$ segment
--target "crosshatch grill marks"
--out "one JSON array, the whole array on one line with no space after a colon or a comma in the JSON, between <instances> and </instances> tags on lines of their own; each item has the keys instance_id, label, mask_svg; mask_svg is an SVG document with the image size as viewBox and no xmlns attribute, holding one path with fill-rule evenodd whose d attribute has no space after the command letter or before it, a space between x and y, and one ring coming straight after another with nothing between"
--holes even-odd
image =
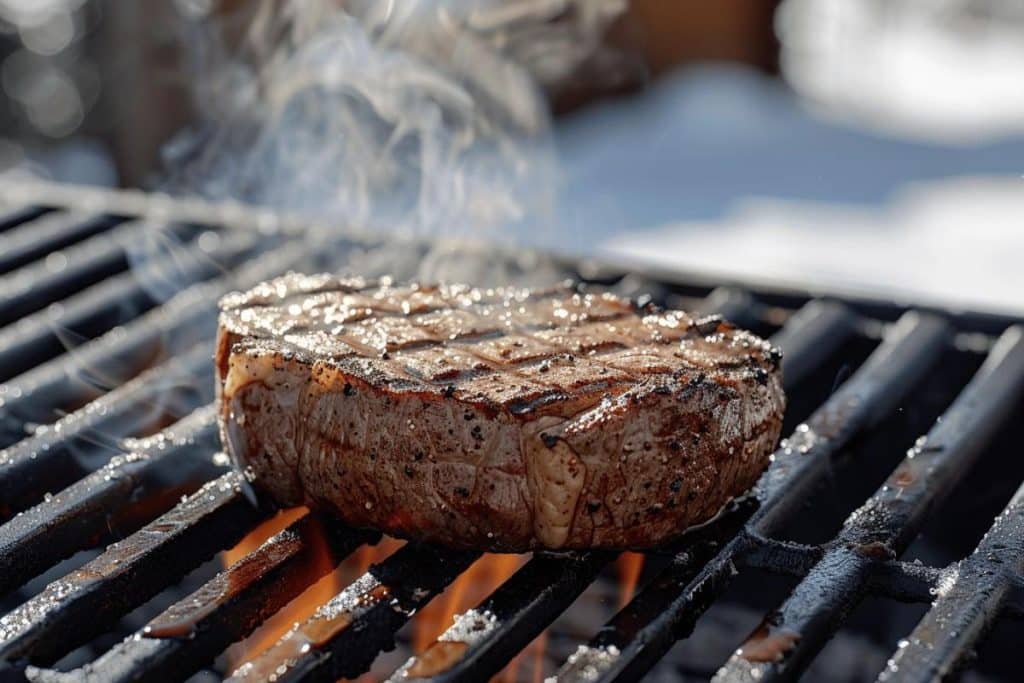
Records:
<instances>
[{"instance_id":1,"label":"crosshatch grill marks","mask_svg":"<svg viewBox=\"0 0 1024 683\"><path fill-rule=\"evenodd\" d=\"M610 295L583 294L566 285L529 295L525 290L477 290L466 286L376 285L339 280L332 290L330 278L316 276L311 283L287 282L285 288L270 285L259 298L259 308L235 308L224 313L229 327L237 325L245 335L275 338L302 352L352 364L354 357L379 358L390 363L369 363L373 376L389 378L414 390L417 382L449 394L469 392L501 403L514 401L520 408L538 405L537 398L553 401L567 392L615 394L645 377L671 373L684 358L698 367L713 369L717 354L701 348L702 336L718 331L719 319L693 320L682 312L652 313L638 318L631 303ZM292 296L288 287L309 294ZM485 377L497 373L507 380Z\"/></svg>"}]
</instances>

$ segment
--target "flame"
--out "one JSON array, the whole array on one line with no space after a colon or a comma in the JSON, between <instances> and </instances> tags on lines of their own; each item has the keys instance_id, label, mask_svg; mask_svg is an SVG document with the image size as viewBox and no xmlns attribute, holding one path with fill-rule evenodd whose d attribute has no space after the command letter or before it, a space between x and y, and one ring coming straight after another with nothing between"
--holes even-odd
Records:
<instances>
[{"instance_id":1,"label":"flame","mask_svg":"<svg viewBox=\"0 0 1024 683\"><path fill-rule=\"evenodd\" d=\"M413 649L416 654L420 654L440 636L453 622L456 614L460 614L476 606L481 602L525 563L528 556L524 555L492 554L484 554L454 581L444 592L429 603L416 617L413 632Z\"/></svg>"},{"instance_id":2,"label":"flame","mask_svg":"<svg viewBox=\"0 0 1024 683\"><path fill-rule=\"evenodd\" d=\"M321 533L312 536L316 545L312 550L316 562L330 563L319 568L326 573L244 639L227 649L227 659L231 670L256 657L274 644L297 622L303 621L314 613L316 609L328 601L367 570L370 565L383 559L401 546L402 542L386 536L378 544L362 546L334 569L337 558L333 558ZM225 568L257 548L266 540L309 512L304 506L283 511L256 527L237 544L222 554L221 560Z\"/></svg>"},{"instance_id":3,"label":"flame","mask_svg":"<svg viewBox=\"0 0 1024 683\"><path fill-rule=\"evenodd\" d=\"M533 667L532 676L532 683L541 683L544 679L544 658L547 642L547 631L544 631L540 636L531 643L531 647L533 647L533 654L532 663Z\"/></svg>"},{"instance_id":4,"label":"flame","mask_svg":"<svg viewBox=\"0 0 1024 683\"><path fill-rule=\"evenodd\" d=\"M382 536L380 541L373 545L364 545L357 550L339 566L335 573L339 580L341 586L348 586L365 574L371 565L381 562L404 545L405 541L389 536Z\"/></svg>"},{"instance_id":5,"label":"flame","mask_svg":"<svg viewBox=\"0 0 1024 683\"><path fill-rule=\"evenodd\" d=\"M642 553L628 552L622 552L616 560L616 569L619 579L619 601L618 608L620 609L627 605L634 595L637 584L644 565L645 557Z\"/></svg>"},{"instance_id":6,"label":"flame","mask_svg":"<svg viewBox=\"0 0 1024 683\"><path fill-rule=\"evenodd\" d=\"M297 622L305 620L319 607L366 572L371 565L381 561L401 547L404 541L385 536L375 545L364 545L309 587L245 639L231 646L226 653L231 670L257 657L276 642ZM412 625L412 651L417 654L423 653L453 622L455 617L479 604L522 566L530 555L484 554L445 590L415 616ZM221 555L221 562L226 567L256 549L266 540L309 512L305 507L284 510L256 527L235 546ZM493 680L509 683L519 680L529 680L539 682L543 680L547 635L545 631L513 658ZM321 537L320 545L313 552L325 562L335 562ZM639 561L633 561L632 586L636 581L644 558L638 554ZM368 681L373 679L373 672L368 672L356 680ZM625 572L619 571L625 587Z\"/></svg>"},{"instance_id":7,"label":"flame","mask_svg":"<svg viewBox=\"0 0 1024 683\"><path fill-rule=\"evenodd\" d=\"M276 614L271 617L245 639L231 646L226 653L232 669L237 665L255 657L274 644L293 622L308 615L312 610L305 610L307 602L301 599L315 589L318 596L326 594L324 600L329 599L335 589L332 573L328 573ZM269 538L310 512L307 507L297 507L281 511L249 532L238 544L223 553L221 559L224 567L229 566L257 548ZM319 561L329 562L331 559L325 545L314 550Z\"/></svg>"},{"instance_id":8,"label":"flame","mask_svg":"<svg viewBox=\"0 0 1024 683\"><path fill-rule=\"evenodd\" d=\"M268 539L308 513L308 507L296 507L280 511L272 517L257 526L239 541L236 545L222 553L221 560L224 567L228 567L256 549Z\"/></svg>"},{"instance_id":9,"label":"flame","mask_svg":"<svg viewBox=\"0 0 1024 683\"><path fill-rule=\"evenodd\" d=\"M544 679L544 665L548 636L546 629L532 641L510 661L500 673L493 678L494 682L507 683L515 683L520 680L527 680L533 683L542 683ZM519 677L521 666L526 660L530 660L530 669L529 676Z\"/></svg>"}]
</instances>

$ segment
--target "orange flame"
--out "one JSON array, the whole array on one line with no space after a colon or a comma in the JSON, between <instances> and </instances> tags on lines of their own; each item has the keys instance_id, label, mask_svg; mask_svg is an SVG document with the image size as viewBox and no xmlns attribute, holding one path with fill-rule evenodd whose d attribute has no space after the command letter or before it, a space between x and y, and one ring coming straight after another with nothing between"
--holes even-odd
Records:
<instances>
[{"instance_id":1,"label":"orange flame","mask_svg":"<svg viewBox=\"0 0 1024 683\"><path fill-rule=\"evenodd\" d=\"M616 560L616 569L619 579L620 594L618 608L620 609L630 602L633 596L644 565L645 558L643 554L631 552L622 552Z\"/></svg>"},{"instance_id":2,"label":"orange flame","mask_svg":"<svg viewBox=\"0 0 1024 683\"><path fill-rule=\"evenodd\" d=\"M229 648L227 652L228 661L234 666L242 662L253 658L274 644L299 616L295 613L286 615L296 605L298 611L304 611L305 601L300 604L300 599L315 588L318 596L327 594L327 600L335 587L332 581L332 574L329 572L276 614L271 617L245 639ZM222 553L221 559L224 567L229 566L257 548L269 538L309 512L306 507L297 507L282 511L256 527L232 548ZM330 558L326 546L314 550L319 561L329 562Z\"/></svg>"},{"instance_id":3,"label":"orange flame","mask_svg":"<svg viewBox=\"0 0 1024 683\"><path fill-rule=\"evenodd\" d=\"M547 642L547 631L545 631L530 645L535 645L533 653L533 658L532 683L541 683L544 679L544 658Z\"/></svg>"},{"instance_id":4,"label":"orange flame","mask_svg":"<svg viewBox=\"0 0 1024 683\"><path fill-rule=\"evenodd\" d=\"M548 637L546 629L516 655L493 680L502 683L515 683L520 680L527 680L533 683L541 683L544 679L544 662ZM530 660L530 669L529 676L520 677L520 669L526 660Z\"/></svg>"},{"instance_id":5,"label":"orange flame","mask_svg":"<svg viewBox=\"0 0 1024 683\"><path fill-rule=\"evenodd\" d=\"M231 646L226 653L231 670L254 659L275 643L296 623L306 619L331 598L366 572L371 565L380 562L403 545L404 541L385 536L375 545L364 545L310 586L243 640ZM413 653L421 654L454 622L454 617L476 606L495 590L529 559L529 555L485 554L478 559L445 590L420 611L412 620ZM284 510L256 527L231 549L221 554L221 561L226 568L260 546L266 540L309 512L305 507ZM529 663L529 677L523 680L543 681L547 634L542 632L493 679L509 683L519 680L520 670ZM626 590L627 574L620 569L624 591L631 593L642 566L643 555L637 555L638 561L632 562L632 585ZM333 562L328 546L321 540L320 546L312 551L325 562ZM369 672L358 680L372 680Z\"/></svg>"},{"instance_id":6,"label":"orange flame","mask_svg":"<svg viewBox=\"0 0 1024 683\"><path fill-rule=\"evenodd\" d=\"M380 561L400 546L402 542L386 536L375 546L362 546L334 569L335 561L322 536L314 535L316 546L311 549L316 562L330 563L320 566L319 570L326 573L265 622L245 639L231 646L226 653L231 669L255 658L278 641L294 624L311 616L316 610L366 571L370 564ZM221 560L225 568L253 551L269 538L309 512L305 506L282 511L254 529L232 548L222 553Z\"/></svg>"},{"instance_id":7,"label":"orange flame","mask_svg":"<svg viewBox=\"0 0 1024 683\"><path fill-rule=\"evenodd\" d=\"M525 561L528 556L500 554L484 554L464 572L440 595L433 600L416 616L413 634L413 648L415 653L420 654L441 635L452 623L456 614L460 614L474 607L512 575Z\"/></svg>"}]
</instances>

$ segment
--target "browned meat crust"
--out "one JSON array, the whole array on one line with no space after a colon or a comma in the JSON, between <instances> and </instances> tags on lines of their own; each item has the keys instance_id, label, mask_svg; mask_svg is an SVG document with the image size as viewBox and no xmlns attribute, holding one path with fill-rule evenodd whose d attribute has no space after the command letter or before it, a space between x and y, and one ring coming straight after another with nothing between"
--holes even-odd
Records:
<instances>
[{"instance_id":1,"label":"browned meat crust","mask_svg":"<svg viewBox=\"0 0 1024 683\"><path fill-rule=\"evenodd\" d=\"M326 276L290 275L223 299L216 356L224 444L237 463L250 471L256 484L284 505L304 504L334 512L347 523L452 546L508 551L536 548L650 548L710 518L757 480L779 435L784 405L777 350L756 336L715 319L695 320L679 311L645 312L610 294L581 294L567 286L545 291L377 283Z\"/></svg>"}]
</instances>

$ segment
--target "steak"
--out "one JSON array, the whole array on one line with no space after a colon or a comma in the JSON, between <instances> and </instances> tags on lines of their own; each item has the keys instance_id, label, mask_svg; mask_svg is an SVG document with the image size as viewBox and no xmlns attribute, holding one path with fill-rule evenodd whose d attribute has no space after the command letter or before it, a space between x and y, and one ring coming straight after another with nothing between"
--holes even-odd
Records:
<instances>
[{"instance_id":1,"label":"steak","mask_svg":"<svg viewBox=\"0 0 1024 683\"><path fill-rule=\"evenodd\" d=\"M780 432L785 400L780 382L780 352L763 340L716 317L694 319L682 312L642 309L609 293L583 293L568 285L545 290L478 289L463 285L434 286L291 274L222 299L216 357L221 430L226 450L256 485L284 506L303 505L332 512L351 525L455 547L508 551L601 547L642 548L658 545L715 516L732 498L751 488L766 465Z\"/></svg>"}]
</instances>

